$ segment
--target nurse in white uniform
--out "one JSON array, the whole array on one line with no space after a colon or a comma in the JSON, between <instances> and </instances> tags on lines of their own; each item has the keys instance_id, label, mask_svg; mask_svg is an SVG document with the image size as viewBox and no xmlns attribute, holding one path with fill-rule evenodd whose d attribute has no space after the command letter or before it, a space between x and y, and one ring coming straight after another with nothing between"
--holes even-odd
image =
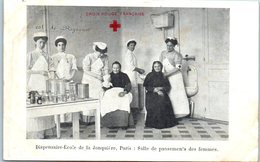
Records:
<instances>
[{"instance_id":1,"label":"nurse in white uniform","mask_svg":"<svg viewBox=\"0 0 260 162\"><path fill-rule=\"evenodd\" d=\"M71 81L74 75L77 70L76 59L74 55L73 54L69 54L65 52L66 48L67 42L66 38L62 36L58 36L55 41L55 45L57 49L58 53L52 55L50 59L51 65L52 70L53 68L56 73L57 79L61 79L67 81ZM61 114L60 117L60 121L63 122L72 122L72 117L71 113L66 113L68 114Z\"/></svg>"},{"instance_id":2,"label":"nurse in white uniform","mask_svg":"<svg viewBox=\"0 0 260 162\"><path fill-rule=\"evenodd\" d=\"M36 49L33 51L28 53L27 58L27 78L28 76L27 88L28 92L33 91L44 92L42 91L46 92L46 81L48 78L48 63L47 59L48 55L44 50L46 43L48 39L46 33L40 32L34 34L33 38L35 42ZM37 139L41 139L45 138L46 132L46 130L50 129L55 127L54 116L45 116L47 117L29 118L27 120L27 138L32 139L30 138Z\"/></svg>"},{"instance_id":3,"label":"nurse in white uniform","mask_svg":"<svg viewBox=\"0 0 260 162\"><path fill-rule=\"evenodd\" d=\"M171 87L171 89L169 93L169 97L171 101L175 116L178 118L187 116L190 113L189 108L188 98L187 97L184 85L183 78L181 71L182 63L182 55L174 49L178 42L176 38L166 38L165 42L167 46L167 50L163 51L160 56L159 60L163 63L163 67L164 77L168 77Z\"/></svg>"},{"instance_id":4,"label":"nurse in white uniform","mask_svg":"<svg viewBox=\"0 0 260 162\"><path fill-rule=\"evenodd\" d=\"M127 51L122 57L122 71L127 74L131 82L132 87L131 92L133 95L133 100L131 104L131 107L134 108L139 108L139 104L138 97L139 99L138 88L138 73L140 74L144 74L145 72L144 70L138 67L136 56L134 52L135 48L135 47L137 43L134 39L129 39L131 40L127 41Z\"/></svg>"},{"instance_id":5,"label":"nurse in white uniform","mask_svg":"<svg viewBox=\"0 0 260 162\"><path fill-rule=\"evenodd\" d=\"M83 61L83 72L84 70L82 81L83 84L89 84L89 96L92 98L100 98L102 93L103 92L102 87L103 76L109 74L108 69L109 71L108 55L106 54L107 52L107 44L102 42L94 42L93 44L93 48L94 52L86 55ZM84 122L88 122L92 119L86 117L89 116L94 116L94 111L85 111L87 112L83 112L83 120Z\"/></svg>"}]
</instances>

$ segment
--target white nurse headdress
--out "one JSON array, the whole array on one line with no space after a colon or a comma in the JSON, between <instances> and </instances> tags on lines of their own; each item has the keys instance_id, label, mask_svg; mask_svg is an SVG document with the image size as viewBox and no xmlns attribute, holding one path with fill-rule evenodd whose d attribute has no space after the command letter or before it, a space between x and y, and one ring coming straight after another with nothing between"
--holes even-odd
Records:
<instances>
[{"instance_id":1,"label":"white nurse headdress","mask_svg":"<svg viewBox=\"0 0 260 162\"><path fill-rule=\"evenodd\" d=\"M65 37L63 36L57 36L55 40L55 45L56 47L58 43L61 42L63 42L66 46L67 42L67 41Z\"/></svg>"},{"instance_id":2,"label":"white nurse headdress","mask_svg":"<svg viewBox=\"0 0 260 162\"><path fill-rule=\"evenodd\" d=\"M129 39L126 44L128 48L129 43L130 44L131 43L135 43L136 46L137 43L135 39Z\"/></svg>"},{"instance_id":3,"label":"white nurse headdress","mask_svg":"<svg viewBox=\"0 0 260 162\"><path fill-rule=\"evenodd\" d=\"M96 51L95 49L96 45L99 49L104 50L107 48L107 44L102 42L93 42L93 50Z\"/></svg>"},{"instance_id":4,"label":"white nurse headdress","mask_svg":"<svg viewBox=\"0 0 260 162\"><path fill-rule=\"evenodd\" d=\"M43 38L47 40L46 41L48 40L47 34L44 32L36 32L38 33L34 33L33 38L34 41L36 42L39 38Z\"/></svg>"}]
</instances>

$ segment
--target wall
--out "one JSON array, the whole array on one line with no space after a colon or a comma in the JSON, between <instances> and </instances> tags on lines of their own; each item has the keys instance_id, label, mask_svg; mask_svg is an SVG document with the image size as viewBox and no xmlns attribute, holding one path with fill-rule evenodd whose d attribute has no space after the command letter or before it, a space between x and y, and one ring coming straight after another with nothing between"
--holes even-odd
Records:
<instances>
[{"instance_id":1,"label":"wall","mask_svg":"<svg viewBox=\"0 0 260 162\"><path fill-rule=\"evenodd\" d=\"M174 28L169 28L165 30L165 36L177 37L180 45L179 49L183 56L186 54L196 56L196 62L189 61L188 64L193 64L198 68L199 90L198 94L193 97L195 104L195 117L204 118L210 118L228 121L228 80L229 50L229 9L179 8L133 8L129 7L117 8L112 8L100 7L96 8L82 7L48 7L48 21L49 47L48 51L52 54L56 52L54 44L55 37L62 34L68 38L67 52L75 55L78 61L78 66L81 67L82 60L86 54L92 52L92 42L97 41L102 41L107 43L110 62L117 60L121 62L121 54L126 51L126 41L132 38L137 39L137 44L135 52L137 56L139 66L149 72L151 71L151 66L153 61L158 59L160 54L166 47L164 41L164 35L162 29L156 29L151 23L151 19L150 15L170 11L174 12L175 18ZM33 32L38 31L34 26L39 26L44 23L43 7L29 7L28 13L34 13L34 16L28 16L28 50L33 50L33 42L31 39ZM86 12L127 12L134 12L138 13L142 12L143 16L86 16ZM115 19L122 25L118 32L113 32L108 26ZM83 73L79 71L74 80L80 81ZM73 29L82 30L73 32ZM139 84L143 83L140 79Z\"/></svg>"},{"instance_id":2,"label":"wall","mask_svg":"<svg viewBox=\"0 0 260 162\"><path fill-rule=\"evenodd\" d=\"M93 53L93 42L100 41L107 43L108 49L108 54L111 62L120 59L121 53L120 49L121 39L121 31L115 32L111 32L112 30L107 26L112 22L111 20L119 18L112 16L86 16L86 13L106 12L110 13L112 9L104 7L95 8L79 7L47 7L47 15L48 19L47 30L49 38L48 45L48 50L50 55L51 55L57 52L56 48L54 44L56 37L61 35L67 38L67 42L66 52L74 55L77 59L77 65L80 69L82 66L82 61L87 53ZM43 13L42 8L44 7L30 7L28 15L36 15L28 17L28 51L33 50L33 41L31 41L32 36L35 31L43 31L46 29L36 29L36 26L40 26L44 25ZM80 82L82 77L82 70L79 70L74 78L75 81ZM117 11L117 8L113 8L112 11Z\"/></svg>"}]
</instances>

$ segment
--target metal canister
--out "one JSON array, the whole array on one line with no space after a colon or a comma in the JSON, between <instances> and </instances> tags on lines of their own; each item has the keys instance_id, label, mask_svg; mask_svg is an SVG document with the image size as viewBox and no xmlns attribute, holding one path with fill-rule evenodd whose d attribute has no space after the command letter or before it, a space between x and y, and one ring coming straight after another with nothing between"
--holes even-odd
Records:
<instances>
[{"instance_id":1,"label":"metal canister","mask_svg":"<svg viewBox=\"0 0 260 162\"><path fill-rule=\"evenodd\" d=\"M83 99L85 98L89 98L89 85L87 84L77 84L77 94L78 98Z\"/></svg>"},{"instance_id":2,"label":"metal canister","mask_svg":"<svg viewBox=\"0 0 260 162\"><path fill-rule=\"evenodd\" d=\"M70 83L72 82L66 81L65 82L65 90L68 91L70 90Z\"/></svg>"},{"instance_id":3,"label":"metal canister","mask_svg":"<svg viewBox=\"0 0 260 162\"><path fill-rule=\"evenodd\" d=\"M43 92L42 95L42 101L43 105L44 103L48 103L49 101L49 97L47 92Z\"/></svg>"},{"instance_id":4,"label":"metal canister","mask_svg":"<svg viewBox=\"0 0 260 162\"><path fill-rule=\"evenodd\" d=\"M62 98L63 100L63 96L59 94L58 96L57 94L57 102L59 103L63 102Z\"/></svg>"},{"instance_id":5,"label":"metal canister","mask_svg":"<svg viewBox=\"0 0 260 162\"><path fill-rule=\"evenodd\" d=\"M70 97L72 101L76 99L77 92L76 89L76 84L74 82L70 82L69 87L70 85L70 92L69 90L70 94Z\"/></svg>"},{"instance_id":6,"label":"metal canister","mask_svg":"<svg viewBox=\"0 0 260 162\"><path fill-rule=\"evenodd\" d=\"M57 94L60 95L65 95L66 90L65 85L65 81L60 79L61 80L57 80Z\"/></svg>"},{"instance_id":7,"label":"metal canister","mask_svg":"<svg viewBox=\"0 0 260 162\"><path fill-rule=\"evenodd\" d=\"M30 104L35 104L37 101L36 97L37 97L38 92L36 91L30 91L29 94Z\"/></svg>"},{"instance_id":8,"label":"metal canister","mask_svg":"<svg viewBox=\"0 0 260 162\"><path fill-rule=\"evenodd\" d=\"M57 94L51 94L50 97L50 102L54 103L58 103L58 99Z\"/></svg>"},{"instance_id":9,"label":"metal canister","mask_svg":"<svg viewBox=\"0 0 260 162\"><path fill-rule=\"evenodd\" d=\"M55 79L48 79L46 82L46 92L57 93L57 80Z\"/></svg>"}]
</instances>

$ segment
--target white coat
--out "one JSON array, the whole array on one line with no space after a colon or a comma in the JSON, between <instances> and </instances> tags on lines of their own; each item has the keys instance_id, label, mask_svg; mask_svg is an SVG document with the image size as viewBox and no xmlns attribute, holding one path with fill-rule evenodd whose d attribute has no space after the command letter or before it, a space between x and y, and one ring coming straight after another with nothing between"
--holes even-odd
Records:
<instances>
[{"instance_id":1,"label":"white coat","mask_svg":"<svg viewBox=\"0 0 260 162\"><path fill-rule=\"evenodd\" d=\"M134 52L133 52L128 49L126 53L124 54L122 58L123 58L122 65L122 71L127 74L131 82L132 88L131 92L133 96L133 100L131 104L131 107L134 108L139 108L139 103L138 86L138 75L136 71L133 70L137 67L137 60L135 55Z\"/></svg>"},{"instance_id":2,"label":"white coat","mask_svg":"<svg viewBox=\"0 0 260 162\"><path fill-rule=\"evenodd\" d=\"M29 118L27 120L27 131L30 132L34 132L46 130L54 127L55 126L54 117L55 116L45 116L47 117ZM29 76L29 80L27 86L27 87L29 91L35 91L35 90L39 92L44 91L46 91L46 80L49 78L40 74L32 74ZM30 70L41 71L48 71L48 64L45 58L40 52L35 51L29 54L29 65L32 62L31 55L39 55L38 59L35 62L32 66Z\"/></svg>"}]
</instances>

